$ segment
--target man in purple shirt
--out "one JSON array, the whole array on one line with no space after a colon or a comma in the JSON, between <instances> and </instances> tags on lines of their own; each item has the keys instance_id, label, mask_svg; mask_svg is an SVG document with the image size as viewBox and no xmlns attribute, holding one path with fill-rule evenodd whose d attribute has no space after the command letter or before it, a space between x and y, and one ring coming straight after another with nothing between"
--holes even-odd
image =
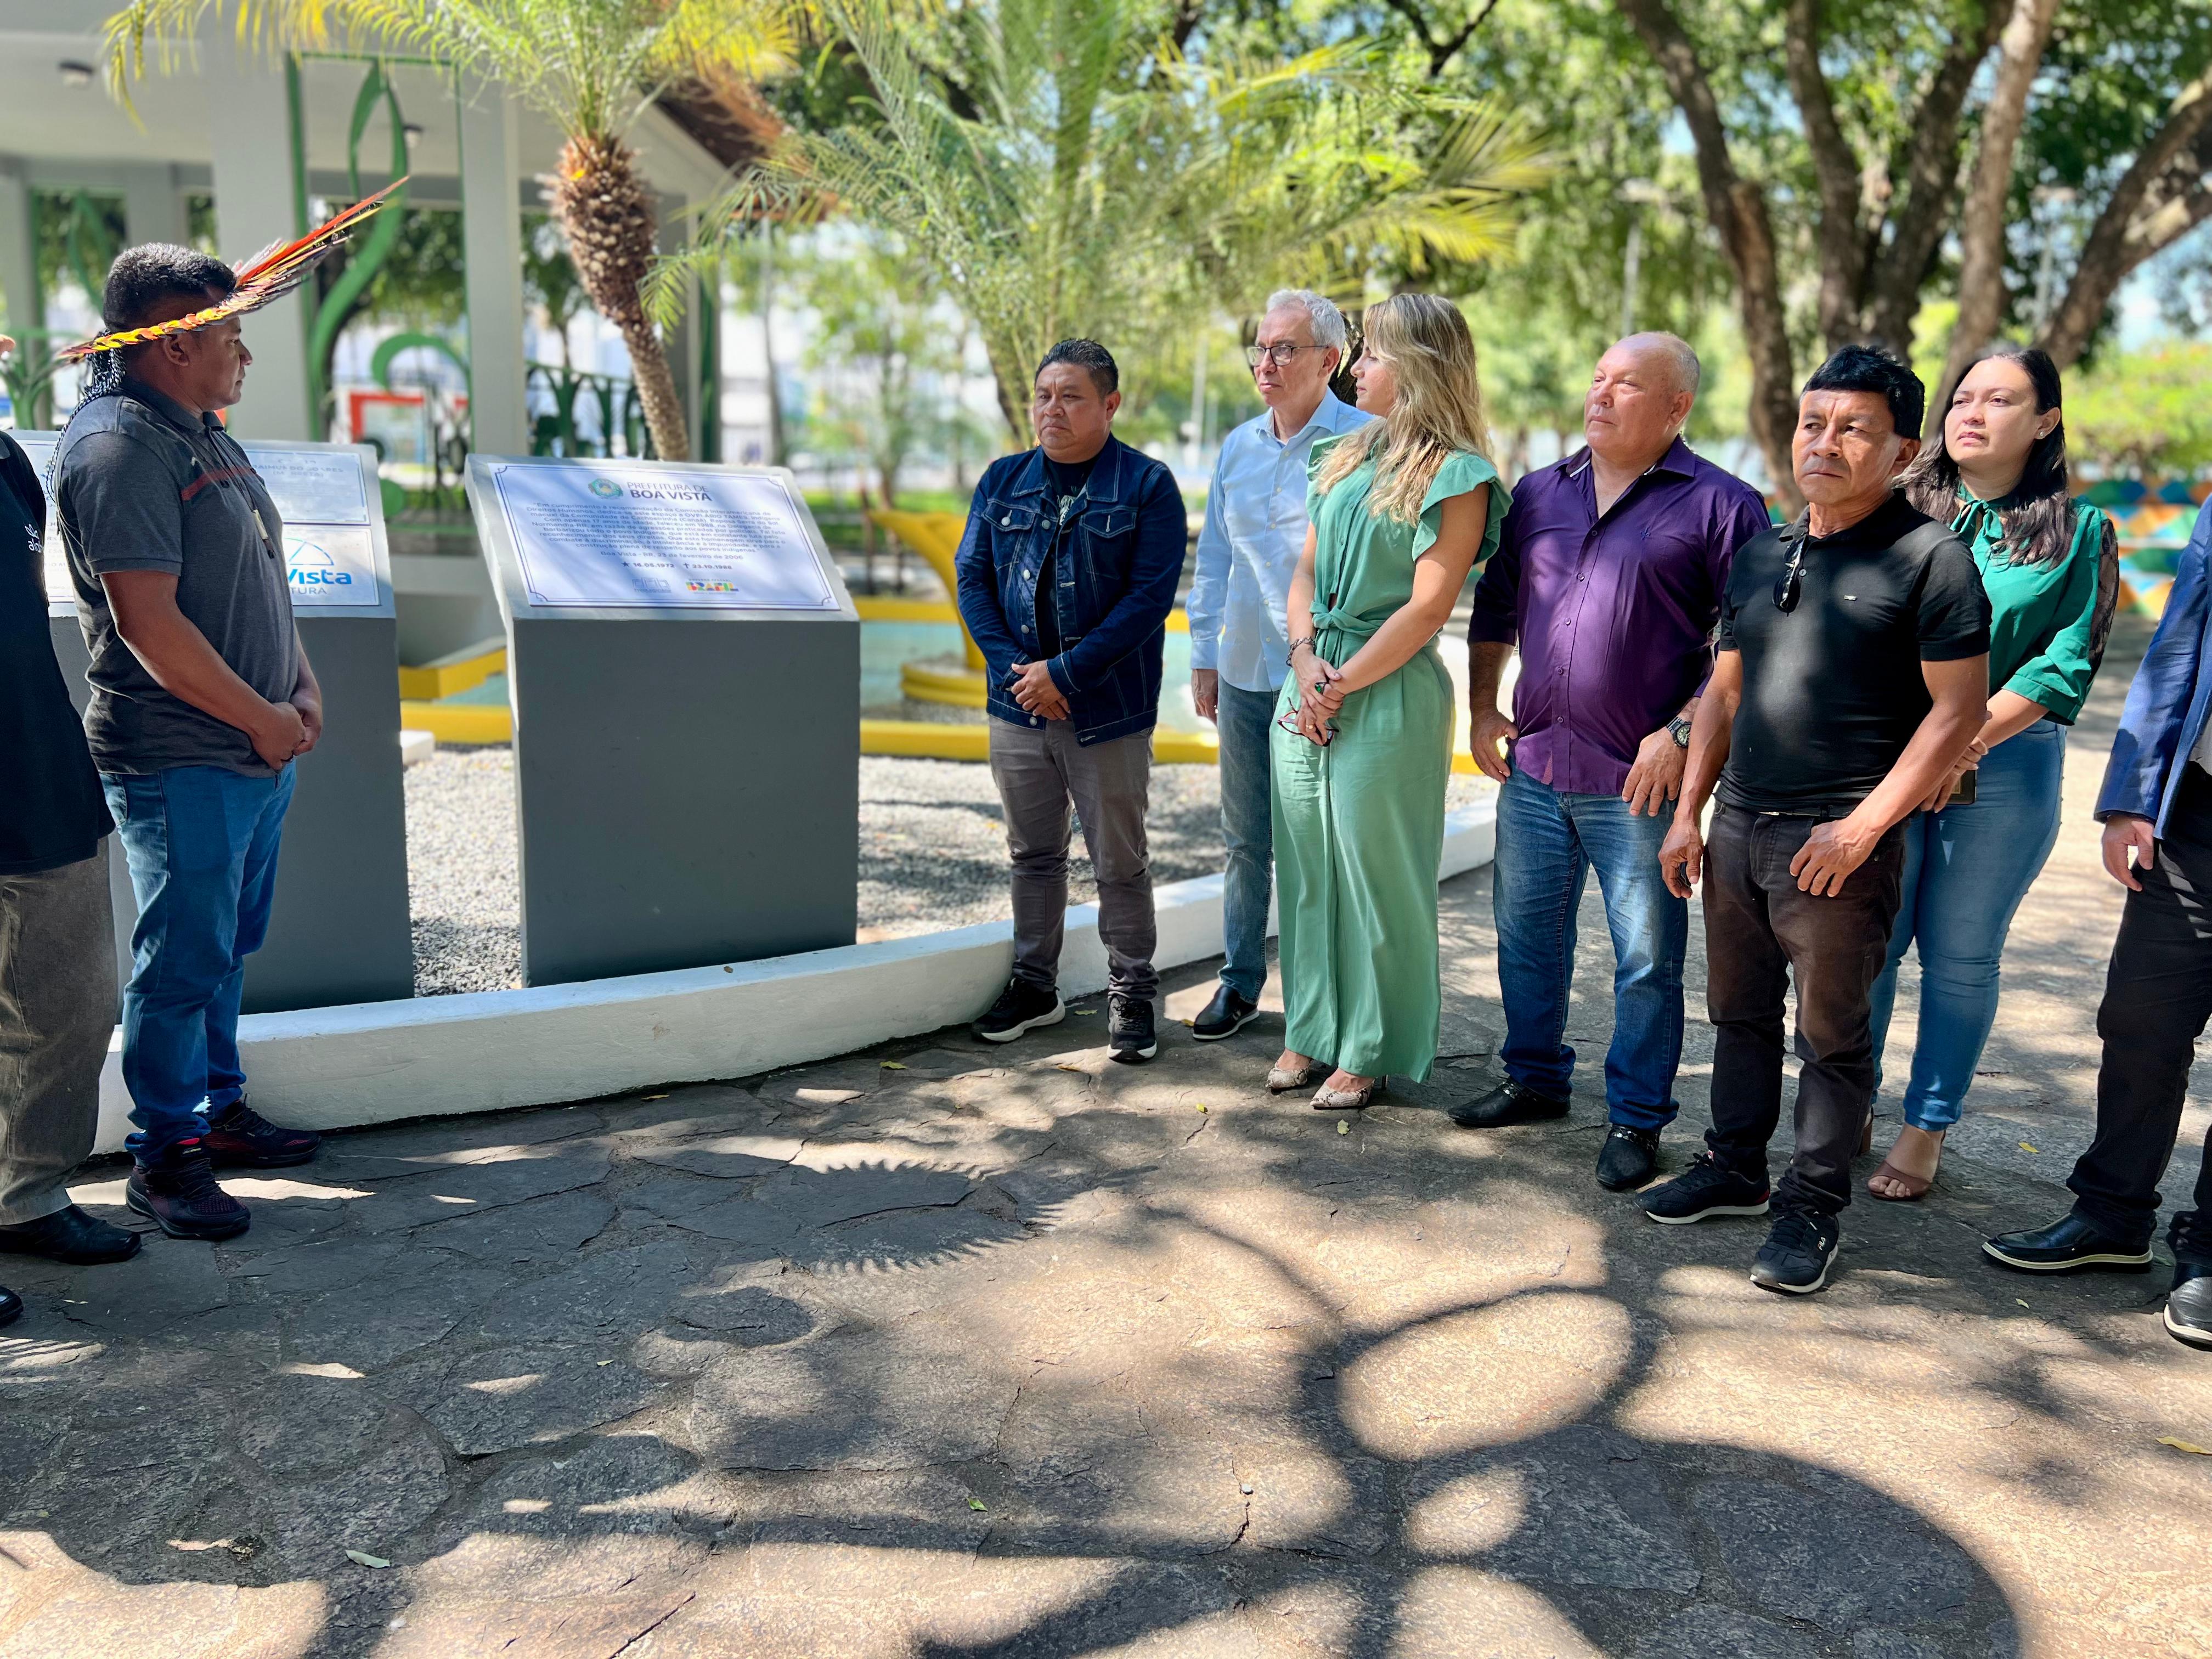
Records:
<instances>
[{"instance_id":1,"label":"man in purple shirt","mask_svg":"<svg viewBox=\"0 0 2212 1659\"><path fill-rule=\"evenodd\" d=\"M1678 1111L1672 1091L1682 1042L1686 903L1667 890L1656 859L1681 781L1691 715L1711 663L1709 641L1735 549L1770 526L1761 497L1746 483L1696 456L1680 438L1701 379L1696 353L1675 336L1645 332L1620 341L1599 361L1585 404L1586 448L1518 482L1495 554L1475 591L1471 626L1471 748L1479 767L1500 783L1493 891L1506 1035L1501 1054L1506 1080L1450 1114L1463 1127L1486 1128L1565 1116L1575 1051L1564 1042L1580 899L1593 867L1600 881L1616 957L1614 1033L1605 1067L1610 1129L1596 1163L1599 1184L1613 1191L1643 1186L1655 1172L1659 1133ZM1522 661L1510 720L1496 706L1503 671L1517 643Z\"/></svg>"}]
</instances>

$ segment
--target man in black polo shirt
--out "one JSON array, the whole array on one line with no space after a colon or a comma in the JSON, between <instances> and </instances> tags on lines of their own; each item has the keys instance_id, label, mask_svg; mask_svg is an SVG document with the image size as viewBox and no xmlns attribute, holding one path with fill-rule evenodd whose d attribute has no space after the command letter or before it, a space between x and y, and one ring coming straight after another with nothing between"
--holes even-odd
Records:
<instances>
[{"instance_id":1,"label":"man in black polo shirt","mask_svg":"<svg viewBox=\"0 0 2212 1659\"><path fill-rule=\"evenodd\" d=\"M12 438L0 432L0 1250L82 1264L124 1260L139 1249L137 1235L94 1218L70 1203L62 1182L94 1146L100 1075L115 1022L117 996L106 869L100 844L112 826L85 740L52 647L41 567L46 505L33 465ZM15 1293L0 1287L0 1325L16 1318L23 1305ZM0 359L14 343L0 336Z\"/></svg>"},{"instance_id":2,"label":"man in black polo shirt","mask_svg":"<svg viewBox=\"0 0 2212 1659\"><path fill-rule=\"evenodd\" d=\"M1696 715L1678 815L1659 857L1670 889L1685 897L1704 873L1710 1017L1717 1030L1707 1149L1685 1174L1643 1194L1645 1213L1666 1224L1769 1212L1766 1147L1780 1118L1785 988L1795 979L1800 1073L1795 1157L1771 1197L1776 1218L1751 1275L1759 1287L1802 1295L1826 1284L1849 1194L1849 1164L1867 1128L1875 1083L1869 1004L1900 901L1901 821L1947 786L1985 716L1990 612L1972 554L1948 529L1911 507L1893 484L1917 452L1925 392L1908 368L1870 346L1841 349L1807 382L1793 447L1794 471L1809 505L1806 519L1757 537L1738 551L1722 609L1715 672ZM1717 783L1718 805L1706 848L1698 817Z\"/></svg>"}]
</instances>

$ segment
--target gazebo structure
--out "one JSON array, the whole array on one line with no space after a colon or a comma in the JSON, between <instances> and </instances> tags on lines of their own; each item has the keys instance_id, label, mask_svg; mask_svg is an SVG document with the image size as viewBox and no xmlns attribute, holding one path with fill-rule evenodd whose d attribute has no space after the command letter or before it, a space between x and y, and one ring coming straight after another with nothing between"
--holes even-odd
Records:
<instances>
[{"instance_id":1,"label":"gazebo structure","mask_svg":"<svg viewBox=\"0 0 2212 1659\"><path fill-rule=\"evenodd\" d=\"M196 197L211 204L218 251L234 259L307 228L312 198L346 199L387 183L404 155L410 206L457 209L462 218L471 446L488 453L529 453L532 432L526 395L521 225L559 151L560 134L495 86L465 80L444 65L407 56L300 56L272 62L239 46L228 20L206 27L191 57L170 73L150 75L133 89L136 118L109 94L103 73L102 29L115 0L0 0L0 295L9 332L27 336L46 320L37 256L41 205L84 194L120 202L128 240L185 240ZM753 135L705 102L666 101L647 111L630 137L662 204L666 239L680 238L685 217L753 148ZM248 325L257 364L234 423L242 436L319 439L311 293L283 301ZM695 305L670 351L702 455L714 455L720 421L713 307Z\"/></svg>"}]
</instances>

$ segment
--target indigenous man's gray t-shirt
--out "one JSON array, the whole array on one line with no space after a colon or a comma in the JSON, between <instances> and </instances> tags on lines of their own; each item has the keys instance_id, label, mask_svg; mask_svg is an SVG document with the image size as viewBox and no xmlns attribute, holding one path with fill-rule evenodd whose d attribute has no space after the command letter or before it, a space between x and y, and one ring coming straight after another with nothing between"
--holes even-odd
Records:
<instances>
[{"instance_id":1,"label":"indigenous man's gray t-shirt","mask_svg":"<svg viewBox=\"0 0 2212 1659\"><path fill-rule=\"evenodd\" d=\"M118 634L99 576L145 569L176 574L178 608L243 681L271 702L289 699L296 687L299 658L280 520L272 498L240 447L211 415L198 420L171 398L130 380L119 393L88 402L71 419L61 441L56 471L56 505L90 662L87 733L95 764L104 773L144 774L184 765L216 765L253 777L275 775L243 732L162 690Z\"/></svg>"}]
</instances>

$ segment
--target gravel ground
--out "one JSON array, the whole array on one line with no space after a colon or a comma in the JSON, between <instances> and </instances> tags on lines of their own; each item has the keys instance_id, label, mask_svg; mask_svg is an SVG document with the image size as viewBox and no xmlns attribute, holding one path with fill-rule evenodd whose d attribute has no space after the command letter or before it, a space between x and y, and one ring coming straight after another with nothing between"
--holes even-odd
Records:
<instances>
[{"instance_id":1,"label":"gravel ground","mask_svg":"<svg viewBox=\"0 0 2212 1659\"><path fill-rule=\"evenodd\" d=\"M509 988L520 982L519 895L510 750L504 747L446 748L407 771L408 836L418 996ZM999 919L1009 915L1004 831L999 801L987 767L973 763L868 756L860 760L859 921L861 939L901 937ZM1212 873L1221 866L1217 771L1211 766L1169 765L1153 771L1149 827L1155 879L1164 883ZM1096 890L1079 837L1071 870L1071 902L1089 902ZM1455 775L1449 800L1454 808L1470 803L1484 787L1475 779Z\"/></svg>"}]
</instances>

